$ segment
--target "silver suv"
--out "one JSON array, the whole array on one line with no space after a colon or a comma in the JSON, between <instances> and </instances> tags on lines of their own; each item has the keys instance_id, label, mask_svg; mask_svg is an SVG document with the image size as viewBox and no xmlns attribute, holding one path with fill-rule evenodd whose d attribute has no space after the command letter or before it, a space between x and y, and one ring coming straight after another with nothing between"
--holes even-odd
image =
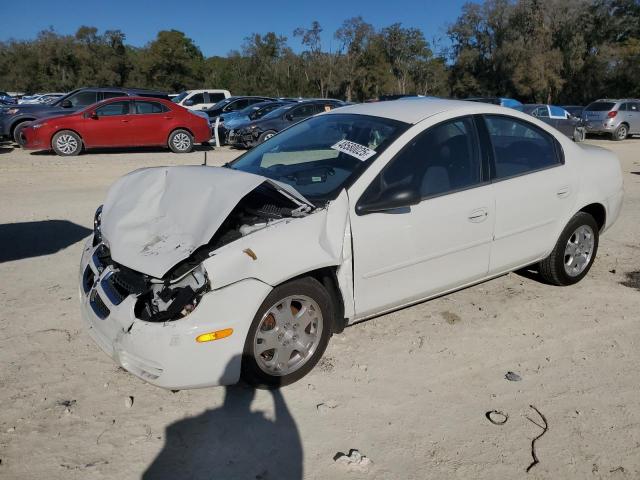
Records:
<instances>
[{"instance_id":1,"label":"silver suv","mask_svg":"<svg viewBox=\"0 0 640 480\"><path fill-rule=\"evenodd\" d=\"M587 133L600 134L609 134L613 140L623 140L629 135L640 134L640 100L636 99L621 99L617 100L605 99L599 99L588 105L584 110L582 116L586 129Z\"/></svg>"}]
</instances>

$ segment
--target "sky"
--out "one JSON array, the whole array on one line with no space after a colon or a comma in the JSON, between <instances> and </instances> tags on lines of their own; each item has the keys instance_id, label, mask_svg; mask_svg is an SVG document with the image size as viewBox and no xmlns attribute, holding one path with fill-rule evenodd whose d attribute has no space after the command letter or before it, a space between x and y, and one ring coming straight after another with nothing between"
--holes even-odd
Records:
<instances>
[{"instance_id":1,"label":"sky","mask_svg":"<svg viewBox=\"0 0 640 480\"><path fill-rule=\"evenodd\" d=\"M82 0L66 0L59 2L48 0L23 0L0 25L0 41L33 39L40 30L52 28L60 34L72 34L82 25L97 27L100 32L110 29L118 29L126 33L128 45L142 46L153 39L159 30L175 29L182 31L198 45L205 56L224 55L234 49L240 50L244 38L253 33L263 34L272 31L288 37L288 44L298 52L300 48L299 39L293 37L293 30L300 26L308 27L314 19L323 27L323 49L327 50L337 45L332 35L345 19L360 15L366 21L379 28L398 22L404 26L421 28L429 42L439 38L442 47L448 45L445 28L457 19L466 0L341 0L320 0L222 1L186 0L179 2L164 0Z\"/></svg>"}]
</instances>

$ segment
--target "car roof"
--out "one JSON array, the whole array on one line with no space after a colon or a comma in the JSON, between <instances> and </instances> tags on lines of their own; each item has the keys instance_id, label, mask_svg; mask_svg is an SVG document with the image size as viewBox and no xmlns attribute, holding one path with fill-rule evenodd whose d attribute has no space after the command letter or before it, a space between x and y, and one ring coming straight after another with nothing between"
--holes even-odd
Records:
<instances>
[{"instance_id":1,"label":"car roof","mask_svg":"<svg viewBox=\"0 0 640 480\"><path fill-rule=\"evenodd\" d=\"M329 111L324 114L358 114L382 117L414 124L441 112L462 109L470 109L477 113L502 113L513 115L514 110L506 107L502 107L487 103L458 100L438 99L426 99L422 100L412 99L400 99L392 101L365 103L344 106L338 109Z\"/></svg>"}]
</instances>

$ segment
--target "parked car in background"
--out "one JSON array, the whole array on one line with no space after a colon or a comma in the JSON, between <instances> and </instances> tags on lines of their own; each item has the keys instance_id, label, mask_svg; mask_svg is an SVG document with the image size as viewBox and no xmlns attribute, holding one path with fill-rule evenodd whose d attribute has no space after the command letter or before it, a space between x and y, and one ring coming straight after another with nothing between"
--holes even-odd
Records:
<instances>
[{"instance_id":1,"label":"parked car in background","mask_svg":"<svg viewBox=\"0 0 640 480\"><path fill-rule=\"evenodd\" d=\"M582 118L582 114L585 107L584 106L568 105L566 106L561 106L561 108L565 109L572 116L576 118L581 119Z\"/></svg>"},{"instance_id":2,"label":"parked car in background","mask_svg":"<svg viewBox=\"0 0 640 480\"><path fill-rule=\"evenodd\" d=\"M68 115L37 120L21 130L22 142L25 149L54 150L58 155L67 156L79 154L83 148L112 147L166 146L176 153L190 152L195 144L210 141L211 133L207 120L182 107L167 100L136 96L125 97L121 96L100 102Z\"/></svg>"},{"instance_id":3,"label":"parked car in background","mask_svg":"<svg viewBox=\"0 0 640 480\"><path fill-rule=\"evenodd\" d=\"M345 105L341 100L326 99L324 100L309 100L285 105L273 110L260 118L243 123L229 130L228 139L228 143L240 148L250 148L256 145L260 144L269 139L285 128L307 118L322 112L326 112Z\"/></svg>"},{"instance_id":4,"label":"parked car in background","mask_svg":"<svg viewBox=\"0 0 640 480\"><path fill-rule=\"evenodd\" d=\"M282 106L294 103L293 101L278 100L276 101L268 101L256 103L240 110L223 114L219 116L218 135L221 144L228 143L227 137L229 130L236 128L238 126L251 121L258 120L270 112Z\"/></svg>"},{"instance_id":5,"label":"parked car in background","mask_svg":"<svg viewBox=\"0 0 640 480\"><path fill-rule=\"evenodd\" d=\"M238 111L256 103L275 100L274 98L261 96L232 96L223 100L222 100L211 107L204 109L207 113L213 122L217 117L223 114Z\"/></svg>"},{"instance_id":6,"label":"parked car in background","mask_svg":"<svg viewBox=\"0 0 640 480\"><path fill-rule=\"evenodd\" d=\"M593 102L585 107L582 117L585 122L586 131L590 134L607 134L614 140L624 140L628 135L640 134L640 99L601 99Z\"/></svg>"},{"instance_id":7,"label":"parked car in background","mask_svg":"<svg viewBox=\"0 0 640 480\"><path fill-rule=\"evenodd\" d=\"M202 110L211 107L220 101L230 97L231 95L228 90L215 89L200 89L198 90L186 90L172 97L171 101L184 107L194 110Z\"/></svg>"},{"instance_id":8,"label":"parked car in background","mask_svg":"<svg viewBox=\"0 0 640 480\"><path fill-rule=\"evenodd\" d=\"M0 138L10 138L19 144L21 136L20 132L32 121L49 116L59 116L73 113L97 102L111 98L126 96L136 96L168 99L168 95L164 92L144 89L111 87L103 88L81 88L73 91L55 101L51 104L39 104L7 106L0 108Z\"/></svg>"},{"instance_id":9,"label":"parked car in background","mask_svg":"<svg viewBox=\"0 0 640 480\"><path fill-rule=\"evenodd\" d=\"M43 93L39 94L36 94L28 96L23 96L18 102L19 105L27 104L50 103L64 96L64 93Z\"/></svg>"},{"instance_id":10,"label":"parked car in background","mask_svg":"<svg viewBox=\"0 0 640 480\"><path fill-rule=\"evenodd\" d=\"M572 116L569 112L562 108L554 105L542 104L524 104L522 110L523 112L538 118L542 121L554 127L570 138L576 141L580 141L584 140L584 130L581 126L581 120Z\"/></svg>"},{"instance_id":11,"label":"parked car in background","mask_svg":"<svg viewBox=\"0 0 640 480\"><path fill-rule=\"evenodd\" d=\"M464 100L476 102L488 103L505 107L514 109L520 111L522 110L522 106L523 104L519 101L514 99L502 97L471 97Z\"/></svg>"},{"instance_id":12,"label":"parked car in background","mask_svg":"<svg viewBox=\"0 0 640 480\"><path fill-rule=\"evenodd\" d=\"M2 91L0 91L0 101L4 104L13 104L17 103L17 99L10 95L6 92Z\"/></svg>"},{"instance_id":13,"label":"parked car in background","mask_svg":"<svg viewBox=\"0 0 640 480\"><path fill-rule=\"evenodd\" d=\"M84 244L78 281L82 316L90 336L115 362L145 382L172 390L232 384L242 378L251 385L277 387L302 379L320 360L331 337L353 323L433 298L535 264L546 282L557 285L574 285L587 275L597 255L599 239L618 219L623 197L623 178L619 160L612 151L573 143L554 128L524 113L492 105L446 100L420 102L399 100L348 106L303 120L221 168L200 166L155 167L138 170L115 182L94 217L94 233ZM566 292L573 308L582 308L581 291Z\"/></svg>"}]
</instances>

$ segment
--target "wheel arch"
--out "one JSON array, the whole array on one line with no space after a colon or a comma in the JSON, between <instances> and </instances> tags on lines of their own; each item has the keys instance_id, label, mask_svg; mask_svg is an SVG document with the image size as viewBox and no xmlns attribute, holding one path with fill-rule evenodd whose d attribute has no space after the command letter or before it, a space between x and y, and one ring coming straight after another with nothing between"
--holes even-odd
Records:
<instances>
[{"instance_id":1,"label":"wheel arch","mask_svg":"<svg viewBox=\"0 0 640 480\"><path fill-rule=\"evenodd\" d=\"M578 212L583 212L587 213L593 217L596 222L598 226L600 231L602 231L606 224L606 209L604 205L600 203L591 203L581 208Z\"/></svg>"},{"instance_id":2,"label":"wheel arch","mask_svg":"<svg viewBox=\"0 0 640 480\"><path fill-rule=\"evenodd\" d=\"M345 311L343 295L340 290L337 275L337 266L331 267L324 267L309 271L287 280L283 284L300 278L309 277L313 278L323 285L329 294L331 298L334 311L334 321L332 327L332 333L342 333L347 324L347 320L344 313Z\"/></svg>"},{"instance_id":3,"label":"wheel arch","mask_svg":"<svg viewBox=\"0 0 640 480\"><path fill-rule=\"evenodd\" d=\"M166 140L167 144L168 144L172 134L178 130L184 130L188 132L192 137L194 140L194 144L195 142L195 136L193 132L190 128L182 126L179 126L175 127L170 130Z\"/></svg>"},{"instance_id":4,"label":"wheel arch","mask_svg":"<svg viewBox=\"0 0 640 480\"><path fill-rule=\"evenodd\" d=\"M74 133L79 136L79 137L82 142L82 148L86 147L84 139L82 135L76 130L72 128L59 128L51 134L50 140L49 143L51 147L53 144L53 140L54 136L63 131L69 131Z\"/></svg>"},{"instance_id":5,"label":"wheel arch","mask_svg":"<svg viewBox=\"0 0 640 480\"><path fill-rule=\"evenodd\" d=\"M14 120L9 129L9 134L13 137L16 127L22 123L28 122L32 122L38 119L34 118L28 117L22 117L15 120Z\"/></svg>"}]
</instances>

